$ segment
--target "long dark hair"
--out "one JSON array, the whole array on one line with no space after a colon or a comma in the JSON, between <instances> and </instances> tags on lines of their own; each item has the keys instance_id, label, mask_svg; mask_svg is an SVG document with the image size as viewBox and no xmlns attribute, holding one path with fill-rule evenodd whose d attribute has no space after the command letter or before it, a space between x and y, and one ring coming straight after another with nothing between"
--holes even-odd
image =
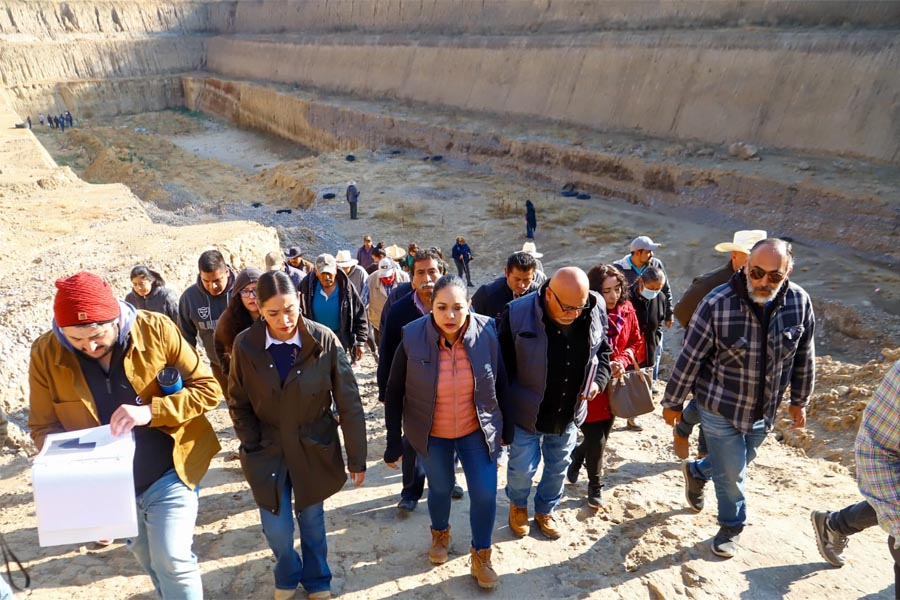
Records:
<instances>
[{"instance_id":1,"label":"long dark hair","mask_svg":"<svg viewBox=\"0 0 900 600\"><path fill-rule=\"evenodd\" d=\"M165 283L161 275L157 272L144 265L139 265L134 267L131 271L129 280L132 280L139 277L151 281L151 291L155 291L159 287L164 287Z\"/></svg>"},{"instance_id":2,"label":"long dark hair","mask_svg":"<svg viewBox=\"0 0 900 600\"><path fill-rule=\"evenodd\" d=\"M610 277L615 277L621 293L616 305L617 307L622 305L629 297L629 290L626 278L620 270L614 266L609 264L598 264L591 268L587 273L590 289L602 295L603 282Z\"/></svg>"}]
</instances>

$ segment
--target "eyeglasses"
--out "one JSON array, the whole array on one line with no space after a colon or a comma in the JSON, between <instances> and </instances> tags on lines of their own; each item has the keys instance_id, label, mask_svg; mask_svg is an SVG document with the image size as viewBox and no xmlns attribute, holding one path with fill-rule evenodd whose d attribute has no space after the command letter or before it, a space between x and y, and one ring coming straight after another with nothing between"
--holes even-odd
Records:
<instances>
[{"instance_id":1,"label":"eyeglasses","mask_svg":"<svg viewBox=\"0 0 900 600\"><path fill-rule=\"evenodd\" d=\"M582 306L570 306L562 303L555 291L550 287L548 285L548 290L552 293L560 309L564 312L581 312L590 309L590 304L588 303Z\"/></svg>"},{"instance_id":2,"label":"eyeglasses","mask_svg":"<svg viewBox=\"0 0 900 600\"><path fill-rule=\"evenodd\" d=\"M766 277L771 283L776 284L780 283L787 275L779 271L766 271L760 267L751 268L748 273L749 277L755 280L760 280Z\"/></svg>"},{"instance_id":3,"label":"eyeglasses","mask_svg":"<svg viewBox=\"0 0 900 600\"><path fill-rule=\"evenodd\" d=\"M241 296L247 298L251 297L256 298L257 296L257 291L254 289L243 289L239 292Z\"/></svg>"}]
</instances>

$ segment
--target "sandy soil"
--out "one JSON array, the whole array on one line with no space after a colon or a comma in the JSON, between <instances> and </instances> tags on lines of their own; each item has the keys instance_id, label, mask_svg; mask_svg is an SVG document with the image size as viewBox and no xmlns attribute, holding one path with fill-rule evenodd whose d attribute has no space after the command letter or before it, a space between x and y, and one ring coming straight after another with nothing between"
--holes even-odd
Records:
<instances>
[{"instance_id":1,"label":"sandy soil","mask_svg":"<svg viewBox=\"0 0 900 600\"><path fill-rule=\"evenodd\" d=\"M715 267L723 260L710 247L730 237L730 230L697 224L684 216L651 214L621 202L564 200L553 191L407 153L359 152L352 164L337 154L298 159L267 141L188 118L189 139L161 127L154 136L154 121L174 122L169 115L132 117L125 130L136 170L109 169L108 177L167 183L176 181L183 199L172 213L134 200L129 210L163 227L247 220L274 227L284 243L303 243L310 253L356 248L365 232L389 243L435 243L449 250L456 235L466 236L477 255L473 275L480 284L496 277L506 256L525 240L521 205L528 196L538 205L538 246L547 270L573 263L586 267L624 255L629 238L642 232L666 244L659 254L668 267L677 295L693 274ZM498 493L495 564L502 578L497 598L595 597L600 598L889 598L892 594L891 564L882 531L870 530L854 536L847 551L848 566L834 570L819 558L808 516L810 510L842 507L860 498L844 456L821 460L769 437L751 471L748 489L751 521L742 539L742 552L730 562L716 559L707 546L716 529L711 491L707 511L696 516L685 507L680 472L670 448L671 433L657 414L640 419L647 429L639 435L616 428L610 443L605 507L595 515L583 508L584 482L568 487L558 513L567 530L559 541L547 541L538 534L514 540L506 524L507 500ZM379 461L384 446L383 413L375 398L372 364L369 359L359 378L367 409L370 450L366 484L359 490L345 489L326 503L334 591L348 598L463 598L483 596L468 575L468 500L455 501L451 523L455 536L451 562L436 568L427 563L428 519L424 503L406 520L398 519L395 507L400 487L399 475ZM35 582L31 598L152 598L150 584L124 546L38 548L27 453L8 449L0 455L0 531L30 567ZM208 598L271 598L273 562L261 534L258 516L233 454L237 447L226 411L220 408L211 415L223 446L203 484L195 542ZM797 248L798 281L810 290L824 320L821 345L859 364L877 357L884 346L897 347L897 318L871 303L875 288L897 295L897 275L847 259L842 253L810 252ZM19 219L15 224L32 250L53 246L79 247L79 253L56 253L41 266L45 272L104 265L120 284L135 255L78 258L93 242L79 234L95 216L72 211L67 228L34 227ZM144 256L168 258L178 274L173 287L185 286L194 257L164 235L144 243ZM61 144L60 133L39 136L55 156L66 156L77 172L90 168L91 145ZM309 211L275 214L297 190L266 188L265 183L290 179L313 191L316 200ZM361 220L351 222L341 191L351 177L361 183ZM869 370L844 364L826 367L839 376L865 375L869 386L888 364L880 359ZM45 321L28 323L12 346L17 353L46 326ZM184 147L206 159L222 159L222 147L242 147L231 165L192 159ZM29 295L45 320L49 294ZM836 326L829 314L857 320L857 328ZM115 130L95 127L86 134L115 140ZM833 442L848 450L853 428L847 428ZM827 401L829 411L852 391L848 387ZM4 257L22 256L22 249L4 244ZM206 243L215 243L222 230L206 229ZM14 421L22 422L24 406L12 406ZM681 333L668 335L670 352ZM99 167L94 172L99 182L108 175ZM321 199L327 191L338 194L335 200ZM839 377L825 383L839 388ZM253 248L256 257L270 248ZM134 136L134 127L149 130ZM109 226L103 235L118 235Z\"/></svg>"}]
</instances>

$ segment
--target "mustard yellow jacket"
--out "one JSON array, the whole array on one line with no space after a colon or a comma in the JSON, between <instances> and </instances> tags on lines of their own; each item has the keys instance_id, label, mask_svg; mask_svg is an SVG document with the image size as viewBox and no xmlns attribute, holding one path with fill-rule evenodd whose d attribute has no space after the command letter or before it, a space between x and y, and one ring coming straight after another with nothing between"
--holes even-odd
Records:
<instances>
[{"instance_id":1,"label":"mustard yellow jacket","mask_svg":"<svg viewBox=\"0 0 900 600\"><path fill-rule=\"evenodd\" d=\"M149 426L157 428L174 438L173 462L180 479L193 489L206 473L212 458L220 448L215 432L204 414L218 405L222 396L220 387L195 350L182 337L176 325L165 315L139 310L130 329L131 342L124 357L125 374L144 404L151 406L152 416ZM30 392L30 411L28 423L31 436L39 450L48 434L100 426L96 405L75 354L62 345L52 329L37 339L32 346L29 374ZM156 379L157 373L167 366L175 366L183 376L184 388L175 394L163 396Z\"/></svg>"}]
</instances>

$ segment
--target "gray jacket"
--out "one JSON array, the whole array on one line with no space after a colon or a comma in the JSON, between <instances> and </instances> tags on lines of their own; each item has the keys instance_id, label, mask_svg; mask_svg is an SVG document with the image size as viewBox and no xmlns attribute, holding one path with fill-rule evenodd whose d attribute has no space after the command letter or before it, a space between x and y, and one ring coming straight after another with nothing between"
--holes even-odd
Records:
<instances>
[{"instance_id":1,"label":"gray jacket","mask_svg":"<svg viewBox=\"0 0 900 600\"><path fill-rule=\"evenodd\" d=\"M418 454L424 457L428 455L428 439L432 428L440 364L439 349L440 335L429 314L410 323L403 328L403 340L394 358L385 394L385 415L388 437L384 458L388 462L395 462L402 453L401 428ZM493 318L470 313L468 326L463 334L462 341L470 362L475 380L474 401L479 422L491 458L495 461L500 452L501 440L511 444L514 430L509 404L506 400L506 375Z\"/></svg>"},{"instance_id":2,"label":"gray jacket","mask_svg":"<svg viewBox=\"0 0 900 600\"><path fill-rule=\"evenodd\" d=\"M178 315L179 305L179 300L177 295L174 291L162 286L158 286L153 288L147 296L143 297L132 291L126 295L125 300L137 309L160 313L166 315L178 325L179 319Z\"/></svg>"},{"instance_id":3,"label":"gray jacket","mask_svg":"<svg viewBox=\"0 0 900 600\"><path fill-rule=\"evenodd\" d=\"M544 283L540 290L528 294L510 302L499 323L499 338L504 359L510 366L510 397L515 424L532 433L536 433L536 422L546 388L548 339L543 319L544 307L541 299L548 284ZM608 326L604 300L600 295L591 290L588 301L591 306L590 321L590 350L582 384L584 388L593 365L597 364L594 380L598 385L600 390L604 390L610 378L610 366L609 362L611 350L607 337ZM580 427L587 415L587 401L579 397L575 407L575 424Z\"/></svg>"},{"instance_id":4,"label":"gray jacket","mask_svg":"<svg viewBox=\"0 0 900 600\"><path fill-rule=\"evenodd\" d=\"M214 335L218 321L227 306L235 278L233 270L228 267L229 279L225 290L217 296L210 295L203 286L199 274L196 283L187 288L183 293L179 301L179 315L178 324L183 336L192 346L196 347L198 335L202 342L207 356L210 362L218 367L219 363L215 350Z\"/></svg>"}]
</instances>

